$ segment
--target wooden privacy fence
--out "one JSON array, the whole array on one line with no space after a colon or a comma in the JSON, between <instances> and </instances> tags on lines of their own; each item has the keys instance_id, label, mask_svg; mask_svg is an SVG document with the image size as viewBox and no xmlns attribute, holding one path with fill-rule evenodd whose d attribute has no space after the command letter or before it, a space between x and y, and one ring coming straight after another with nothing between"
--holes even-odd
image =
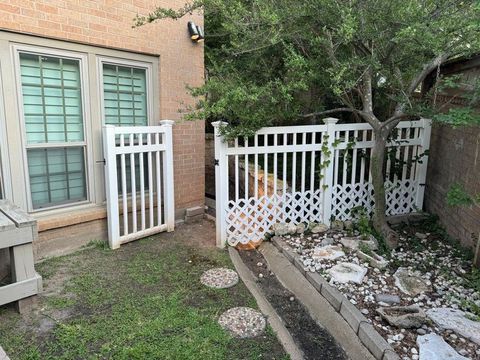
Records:
<instances>
[{"instance_id":1,"label":"wooden privacy fence","mask_svg":"<svg viewBox=\"0 0 480 360\"><path fill-rule=\"evenodd\" d=\"M109 244L112 249L117 248L123 243L164 231L174 231L174 192L173 169L172 129L173 121L165 120L160 122L162 126L150 126L118 127L106 124L103 128L105 163L105 177L107 200Z\"/></svg>"},{"instance_id":2,"label":"wooden privacy fence","mask_svg":"<svg viewBox=\"0 0 480 360\"><path fill-rule=\"evenodd\" d=\"M295 224L303 222L321 222L329 224L332 219L346 220L352 218L351 209L361 206L371 212L374 205L370 166L370 156L374 143L373 128L368 124L337 124L338 119L326 118L323 125L279 127L263 128L250 138L237 138L228 142L221 134L221 122L213 123L215 131L217 244L222 247L227 242L232 245L261 240L276 222L291 222ZM431 128L430 120L422 119L417 121L401 122L394 131L387 147L387 159L385 163L387 215L406 214L422 208Z\"/></svg>"}]
</instances>

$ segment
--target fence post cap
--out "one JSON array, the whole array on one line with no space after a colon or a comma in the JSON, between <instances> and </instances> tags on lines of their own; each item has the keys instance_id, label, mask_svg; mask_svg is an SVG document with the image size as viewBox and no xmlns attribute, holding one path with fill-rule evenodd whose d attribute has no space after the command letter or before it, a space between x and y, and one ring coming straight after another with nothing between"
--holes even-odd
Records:
<instances>
[{"instance_id":1,"label":"fence post cap","mask_svg":"<svg viewBox=\"0 0 480 360\"><path fill-rule=\"evenodd\" d=\"M173 120L161 120L159 123L164 126L173 126L175 123L175 121Z\"/></svg>"},{"instance_id":2,"label":"fence post cap","mask_svg":"<svg viewBox=\"0 0 480 360\"><path fill-rule=\"evenodd\" d=\"M217 127L225 126L229 124L228 123L223 121L214 121L216 122L212 122L211 125L216 128Z\"/></svg>"},{"instance_id":3,"label":"fence post cap","mask_svg":"<svg viewBox=\"0 0 480 360\"><path fill-rule=\"evenodd\" d=\"M322 119L325 124L334 124L338 122L339 120L339 119L331 117L326 118Z\"/></svg>"}]
</instances>

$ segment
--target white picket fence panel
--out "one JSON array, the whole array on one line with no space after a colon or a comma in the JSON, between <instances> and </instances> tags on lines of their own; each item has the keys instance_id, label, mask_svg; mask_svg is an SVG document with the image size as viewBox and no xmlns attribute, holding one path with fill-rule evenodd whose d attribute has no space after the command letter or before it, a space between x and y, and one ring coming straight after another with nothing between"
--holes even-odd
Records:
<instances>
[{"instance_id":1,"label":"white picket fence panel","mask_svg":"<svg viewBox=\"0 0 480 360\"><path fill-rule=\"evenodd\" d=\"M105 177L108 219L108 228L109 244L112 249L118 248L121 244L164 231L174 231L174 195L172 127L174 122L170 120L162 120L159 126L149 126L119 127L111 125L103 125L103 138L105 161Z\"/></svg>"},{"instance_id":2,"label":"white picket fence panel","mask_svg":"<svg viewBox=\"0 0 480 360\"><path fill-rule=\"evenodd\" d=\"M338 119L326 118L323 125L276 127L263 128L250 138L237 138L228 142L221 134L221 127L225 124L220 122L213 123L215 134L217 245L224 246L226 242L232 245L260 240L278 222L291 222L295 224L303 222L322 222L328 224L332 218L346 220L351 218L351 208L362 206L371 212L374 205L370 168L370 155L374 142L373 130L369 124L337 124ZM386 185L387 215L407 214L422 208L428 156L426 151L429 147L431 128L430 120L423 119L416 121L400 122L388 145L389 155L386 164Z\"/></svg>"}]
</instances>

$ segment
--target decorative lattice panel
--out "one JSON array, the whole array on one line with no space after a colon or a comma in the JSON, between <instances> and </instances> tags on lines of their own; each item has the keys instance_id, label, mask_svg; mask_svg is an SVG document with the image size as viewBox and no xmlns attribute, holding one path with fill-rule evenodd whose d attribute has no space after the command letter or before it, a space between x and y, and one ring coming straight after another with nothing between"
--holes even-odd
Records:
<instances>
[{"instance_id":1,"label":"decorative lattice panel","mask_svg":"<svg viewBox=\"0 0 480 360\"><path fill-rule=\"evenodd\" d=\"M322 204L322 194L320 190L313 192L309 191L292 193L287 193L283 195L262 196L258 198L240 199L236 201L231 200L228 204L226 216L227 224L227 240L230 245L235 245L239 243L245 244L251 241L257 241L263 239L266 233L270 231L275 223L282 222L287 222L297 224L303 222L319 222L323 221Z\"/></svg>"},{"instance_id":2,"label":"decorative lattice panel","mask_svg":"<svg viewBox=\"0 0 480 360\"><path fill-rule=\"evenodd\" d=\"M217 244L222 246L227 242L233 245L262 239L275 223L323 222L328 224L332 218L343 220L351 219L352 208L361 207L366 209L372 214L374 206L374 192L372 182L372 150L375 145L375 135L371 125L364 123L351 123L338 124L335 118L326 118L323 125L310 125L263 128L251 136L227 140L222 135L221 128L224 124L218 122L213 124L215 131ZM415 121L401 121L389 138L384 165L386 194L386 216L410 213L421 209L425 190L420 184L425 184L428 159L428 153L431 125L429 120L422 119Z\"/></svg>"},{"instance_id":3,"label":"decorative lattice panel","mask_svg":"<svg viewBox=\"0 0 480 360\"><path fill-rule=\"evenodd\" d=\"M357 207L362 207L373 213L374 201L374 192L372 183L356 183L358 184L337 185L333 188L332 195L332 216L336 219L343 220L347 220L351 218L351 209ZM415 211L415 202L417 194L418 182L411 180L399 180L394 183L389 181L385 183L386 191L386 202L387 208L386 212L387 216L405 214Z\"/></svg>"},{"instance_id":4,"label":"decorative lattice panel","mask_svg":"<svg viewBox=\"0 0 480 360\"><path fill-rule=\"evenodd\" d=\"M418 186L418 181L408 180L404 180L402 181L396 181L395 183L389 182L386 183L386 196L387 210L386 212L388 216L395 215L406 214L412 212L416 210L415 206Z\"/></svg>"},{"instance_id":5,"label":"decorative lattice panel","mask_svg":"<svg viewBox=\"0 0 480 360\"><path fill-rule=\"evenodd\" d=\"M374 204L373 197L373 185L370 183L356 183L358 184L337 185L333 187L332 194L332 217L341 220L348 220L351 216L350 212L352 208L358 207L362 207L371 212Z\"/></svg>"}]
</instances>

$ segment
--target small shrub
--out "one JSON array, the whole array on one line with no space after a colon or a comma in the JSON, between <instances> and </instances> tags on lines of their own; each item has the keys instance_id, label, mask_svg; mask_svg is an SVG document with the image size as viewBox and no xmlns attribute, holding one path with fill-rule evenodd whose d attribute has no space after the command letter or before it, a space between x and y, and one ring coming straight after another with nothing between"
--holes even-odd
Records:
<instances>
[{"instance_id":1,"label":"small shrub","mask_svg":"<svg viewBox=\"0 0 480 360\"><path fill-rule=\"evenodd\" d=\"M364 207L356 207L351 209L351 213L354 218L355 226L356 229L360 234L363 239L368 239L369 236L373 234L373 229L371 225L371 220L369 215L367 211Z\"/></svg>"},{"instance_id":2,"label":"small shrub","mask_svg":"<svg viewBox=\"0 0 480 360\"><path fill-rule=\"evenodd\" d=\"M365 254L372 256L373 252L371 248L366 244L364 243L360 243L359 246L359 250Z\"/></svg>"}]
</instances>

